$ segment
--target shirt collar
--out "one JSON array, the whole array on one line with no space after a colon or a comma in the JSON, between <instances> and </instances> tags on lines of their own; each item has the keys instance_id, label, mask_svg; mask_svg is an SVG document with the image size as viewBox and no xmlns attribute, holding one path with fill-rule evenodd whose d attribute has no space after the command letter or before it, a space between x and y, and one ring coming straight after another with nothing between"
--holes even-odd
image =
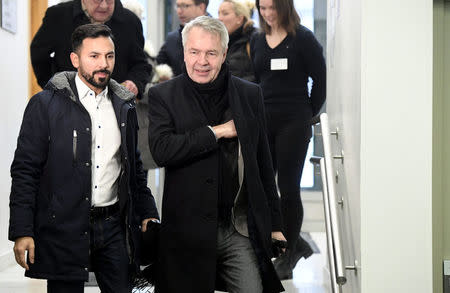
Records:
<instances>
[{"instance_id":1,"label":"shirt collar","mask_svg":"<svg viewBox=\"0 0 450 293\"><path fill-rule=\"evenodd\" d=\"M80 78L78 74L76 74L75 81L75 83L79 97L80 101L84 99L85 97L89 96L90 92L95 98L95 92L88 87ZM107 96L108 92L108 86L106 86L106 88L97 96L100 96L102 98Z\"/></svg>"}]
</instances>

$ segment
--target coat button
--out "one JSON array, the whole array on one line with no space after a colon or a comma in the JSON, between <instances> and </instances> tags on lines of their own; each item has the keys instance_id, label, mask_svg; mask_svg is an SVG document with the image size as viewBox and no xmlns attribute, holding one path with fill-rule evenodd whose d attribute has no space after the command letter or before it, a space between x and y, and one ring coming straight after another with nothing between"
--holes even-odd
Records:
<instances>
[{"instance_id":1,"label":"coat button","mask_svg":"<svg viewBox=\"0 0 450 293\"><path fill-rule=\"evenodd\" d=\"M88 271L88 268L86 267L83 269L86 271Z\"/></svg>"},{"instance_id":2,"label":"coat button","mask_svg":"<svg viewBox=\"0 0 450 293\"><path fill-rule=\"evenodd\" d=\"M121 125L121 127L124 127L125 125L126 124L122 122Z\"/></svg>"},{"instance_id":3,"label":"coat button","mask_svg":"<svg viewBox=\"0 0 450 293\"><path fill-rule=\"evenodd\" d=\"M90 130L89 126L87 129L86 127L86 131L89 132Z\"/></svg>"},{"instance_id":4,"label":"coat button","mask_svg":"<svg viewBox=\"0 0 450 293\"><path fill-rule=\"evenodd\" d=\"M211 184L215 181L211 178L207 178L206 181L206 183Z\"/></svg>"},{"instance_id":5,"label":"coat button","mask_svg":"<svg viewBox=\"0 0 450 293\"><path fill-rule=\"evenodd\" d=\"M86 167L89 167L91 165L89 164L91 163L87 162L85 163Z\"/></svg>"}]
</instances>

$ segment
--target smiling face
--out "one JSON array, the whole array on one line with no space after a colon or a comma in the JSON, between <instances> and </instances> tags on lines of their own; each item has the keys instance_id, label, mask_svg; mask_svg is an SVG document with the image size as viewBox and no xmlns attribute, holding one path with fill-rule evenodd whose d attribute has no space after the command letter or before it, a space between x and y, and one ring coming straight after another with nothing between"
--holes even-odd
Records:
<instances>
[{"instance_id":1,"label":"smiling face","mask_svg":"<svg viewBox=\"0 0 450 293\"><path fill-rule=\"evenodd\" d=\"M208 83L214 81L217 77L219 73L226 56L226 50L222 49L221 42L219 35L211 33L199 27L194 27L188 32L184 50L184 59L188 76L195 82L203 84L204 83Z\"/></svg>"},{"instance_id":2,"label":"smiling face","mask_svg":"<svg viewBox=\"0 0 450 293\"><path fill-rule=\"evenodd\" d=\"M273 0L260 0L259 3L259 11L265 22L271 27L275 27L279 25L278 16L278 14L273 2Z\"/></svg>"},{"instance_id":3,"label":"smiling face","mask_svg":"<svg viewBox=\"0 0 450 293\"><path fill-rule=\"evenodd\" d=\"M229 34L231 34L232 33L242 25L244 20L244 16L237 16L233 8L233 4L229 2L222 2L222 3L219 8L218 17L219 20L223 22L226 27Z\"/></svg>"},{"instance_id":4,"label":"smiling face","mask_svg":"<svg viewBox=\"0 0 450 293\"><path fill-rule=\"evenodd\" d=\"M84 39L81 46L77 52L72 52L70 56L73 66L77 68L80 79L97 94L104 90L110 79L115 63L115 59L114 44L111 38L102 36L95 38L88 38Z\"/></svg>"},{"instance_id":5,"label":"smiling face","mask_svg":"<svg viewBox=\"0 0 450 293\"><path fill-rule=\"evenodd\" d=\"M109 20L112 16L114 11L115 5L115 0L82 0L83 5L87 12L94 22L99 23L104 23Z\"/></svg>"}]
</instances>

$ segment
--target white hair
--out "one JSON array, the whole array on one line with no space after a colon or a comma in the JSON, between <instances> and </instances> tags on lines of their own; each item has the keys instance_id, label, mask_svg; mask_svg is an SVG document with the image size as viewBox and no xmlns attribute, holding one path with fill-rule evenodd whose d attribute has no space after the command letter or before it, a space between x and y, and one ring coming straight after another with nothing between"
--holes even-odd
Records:
<instances>
[{"instance_id":1,"label":"white hair","mask_svg":"<svg viewBox=\"0 0 450 293\"><path fill-rule=\"evenodd\" d=\"M224 24L220 20L207 16L200 16L187 23L184 27L182 31L182 41L184 49L186 44L188 35L190 31L193 27L198 27L212 34L220 36L221 45L224 52L227 50L228 46L229 39L228 32Z\"/></svg>"},{"instance_id":2,"label":"white hair","mask_svg":"<svg viewBox=\"0 0 450 293\"><path fill-rule=\"evenodd\" d=\"M136 0L127 0L122 2L123 7L127 8L128 9L134 13L138 18L142 20L143 16L144 8L141 3Z\"/></svg>"}]
</instances>

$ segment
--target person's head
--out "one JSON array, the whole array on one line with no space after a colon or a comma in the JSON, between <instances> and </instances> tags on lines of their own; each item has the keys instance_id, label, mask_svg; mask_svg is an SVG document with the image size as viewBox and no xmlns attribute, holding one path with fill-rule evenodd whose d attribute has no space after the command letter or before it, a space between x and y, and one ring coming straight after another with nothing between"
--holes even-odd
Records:
<instances>
[{"instance_id":1,"label":"person's head","mask_svg":"<svg viewBox=\"0 0 450 293\"><path fill-rule=\"evenodd\" d=\"M254 21L251 21L251 15L252 7L253 3L248 1L245 3L239 0L224 0L221 4L219 8L218 15L219 20L223 22L227 29L229 34L233 33L238 28L243 25L248 25L252 26Z\"/></svg>"},{"instance_id":2,"label":"person's head","mask_svg":"<svg viewBox=\"0 0 450 293\"><path fill-rule=\"evenodd\" d=\"M198 83L208 83L214 81L217 77L220 71L222 65L225 60L227 51L229 38L227 30L223 23L217 19L206 16L200 16L186 24L182 32L182 40L184 51L184 59L188 76L194 81Z\"/></svg>"},{"instance_id":3,"label":"person's head","mask_svg":"<svg viewBox=\"0 0 450 293\"><path fill-rule=\"evenodd\" d=\"M184 25L195 18L206 14L206 10L209 3L209 0L176 0L175 6L177 14L181 24Z\"/></svg>"},{"instance_id":4,"label":"person's head","mask_svg":"<svg viewBox=\"0 0 450 293\"><path fill-rule=\"evenodd\" d=\"M300 18L296 11L292 0L256 0L256 6L258 10L261 29L266 33L270 34L272 28L280 28L284 29L288 33L295 34L295 29L300 23Z\"/></svg>"},{"instance_id":5,"label":"person's head","mask_svg":"<svg viewBox=\"0 0 450 293\"><path fill-rule=\"evenodd\" d=\"M112 33L108 26L101 24L87 24L78 26L72 34L72 53L69 55L73 66L77 69L79 77L93 90L98 94L107 86L114 68L115 62L115 50Z\"/></svg>"},{"instance_id":6,"label":"person's head","mask_svg":"<svg viewBox=\"0 0 450 293\"><path fill-rule=\"evenodd\" d=\"M143 20L144 16L144 8L142 4L136 0L126 0L121 2L124 8L128 9L134 13L140 20Z\"/></svg>"},{"instance_id":7,"label":"person's head","mask_svg":"<svg viewBox=\"0 0 450 293\"><path fill-rule=\"evenodd\" d=\"M97 23L104 23L109 20L112 16L114 12L115 6L115 0L81 0L83 9L90 17L92 22Z\"/></svg>"}]
</instances>

